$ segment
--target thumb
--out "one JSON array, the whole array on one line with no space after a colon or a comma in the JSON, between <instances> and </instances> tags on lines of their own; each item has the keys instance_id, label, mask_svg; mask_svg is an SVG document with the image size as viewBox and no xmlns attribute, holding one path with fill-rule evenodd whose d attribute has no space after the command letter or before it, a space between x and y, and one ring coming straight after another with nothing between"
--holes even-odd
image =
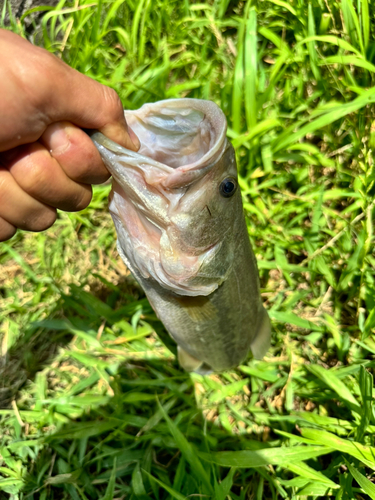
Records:
<instances>
[{"instance_id":1,"label":"thumb","mask_svg":"<svg viewBox=\"0 0 375 500\"><path fill-rule=\"evenodd\" d=\"M121 100L115 90L99 83L71 68L56 57L60 77L55 78L59 89L55 88L51 98L53 105L44 111L49 115L50 122L61 121L69 121L82 128L97 129L110 139L124 147L136 151L140 148L140 143L137 136L127 125Z\"/></svg>"}]
</instances>

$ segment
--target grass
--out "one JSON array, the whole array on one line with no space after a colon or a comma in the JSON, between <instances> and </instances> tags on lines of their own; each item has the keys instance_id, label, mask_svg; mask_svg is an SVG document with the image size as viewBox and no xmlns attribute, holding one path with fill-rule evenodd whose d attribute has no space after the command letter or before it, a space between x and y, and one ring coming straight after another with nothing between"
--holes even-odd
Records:
<instances>
[{"instance_id":1,"label":"grass","mask_svg":"<svg viewBox=\"0 0 375 500\"><path fill-rule=\"evenodd\" d=\"M61 213L55 226L43 234L18 234L0 248L1 313L0 410L0 498L25 499L165 499L205 498L219 500L333 498L343 500L375 498L375 423L373 377L375 362L375 264L373 226L375 176L372 152L375 146L375 19L369 1L278 0L243 2L216 0L208 3L162 0L82 0L71 3L61 0L57 7L31 9L43 16L26 29L24 20L11 19L11 28L47 48L81 71L118 90L125 108L134 109L149 101L184 96L211 99L219 104L228 118L228 134L236 149L249 234L258 262L264 301L273 322L272 347L263 361L250 360L233 372L203 377L184 373L175 362L174 348L141 292L116 254L114 229L107 211L108 186L96 187L92 204L78 215Z\"/></svg>"}]
</instances>

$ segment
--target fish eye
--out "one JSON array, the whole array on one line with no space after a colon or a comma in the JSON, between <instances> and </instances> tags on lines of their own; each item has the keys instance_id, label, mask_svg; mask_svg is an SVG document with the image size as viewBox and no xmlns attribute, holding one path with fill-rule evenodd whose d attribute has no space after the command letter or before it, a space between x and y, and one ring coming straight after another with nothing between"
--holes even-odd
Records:
<instances>
[{"instance_id":1,"label":"fish eye","mask_svg":"<svg viewBox=\"0 0 375 500\"><path fill-rule=\"evenodd\" d=\"M237 183L235 179L231 178L226 178L221 182L219 190L220 190L220 194L224 197L228 198L233 196L236 191L237 187Z\"/></svg>"}]
</instances>

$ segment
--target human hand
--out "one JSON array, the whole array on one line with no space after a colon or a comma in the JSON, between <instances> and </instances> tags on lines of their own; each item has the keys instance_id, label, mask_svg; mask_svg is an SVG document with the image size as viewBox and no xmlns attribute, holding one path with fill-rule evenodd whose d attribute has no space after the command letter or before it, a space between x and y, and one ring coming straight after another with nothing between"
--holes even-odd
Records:
<instances>
[{"instance_id":1,"label":"human hand","mask_svg":"<svg viewBox=\"0 0 375 500\"><path fill-rule=\"evenodd\" d=\"M127 127L121 102L116 92L71 68L46 50L36 47L20 37L0 28L0 241L4 241L13 236L18 228L31 231L41 231L51 226L56 218L56 209L71 211L83 210L89 203L92 195L91 184L103 183L110 175L106 169L95 146L85 132L79 128L97 129L114 141L129 149L138 150L139 142L135 134Z\"/></svg>"}]
</instances>

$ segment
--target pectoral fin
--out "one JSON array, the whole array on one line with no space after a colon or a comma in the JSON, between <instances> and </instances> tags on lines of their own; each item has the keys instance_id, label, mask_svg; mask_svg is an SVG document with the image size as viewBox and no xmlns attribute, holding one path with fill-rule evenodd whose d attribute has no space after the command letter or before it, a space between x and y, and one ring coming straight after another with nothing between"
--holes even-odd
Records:
<instances>
[{"instance_id":1,"label":"pectoral fin","mask_svg":"<svg viewBox=\"0 0 375 500\"><path fill-rule=\"evenodd\" d=\"M208 297L202 296L196 296L192 297L188 296L180 296L175 298L178 303L184 310L188 314L192 321L197 323L207 321L214 319L217 315L217 310Z\"/></svg>"},{"instance_id":2,"label":"pectoral fin","mask_svg":"<svg viewBox=\"0 0 375 500\"><path fill-rule=\"evenodd\" d=\"M192 356L179 346L177 346L178 360L181 366L185 371L189 372L193 372L197 373L201 375L205 375L213 372L213 370L206 363L201 361L197 359Z\"/></svg>"},{"instance_id":3,"label":"pectoral fin","mask_svg":"<svg viewBox=\"0 0 375 500\"><path fill-rule=\"evenodd\" d=\"M177 348L178 356L178 360L182 368L187 371L190 372L196 371L202 364L202 361L200 361L195 358L189 354L183 349L179 346Z\"/></svg>"},{"instance_id":4,"label":"pectoral fin","mask_svg":"<svg viewBox=\"0 0 375 500\"><path fill-rule=\"evenodd\" d=\"M269 317L266 311L264 309L264 314L259 328L257 334L253 340L250 346L253 355L255 359L262 359L268 350L270 346L271 336L271 326L270 322Z\"/></svg>"}]
</instances>

